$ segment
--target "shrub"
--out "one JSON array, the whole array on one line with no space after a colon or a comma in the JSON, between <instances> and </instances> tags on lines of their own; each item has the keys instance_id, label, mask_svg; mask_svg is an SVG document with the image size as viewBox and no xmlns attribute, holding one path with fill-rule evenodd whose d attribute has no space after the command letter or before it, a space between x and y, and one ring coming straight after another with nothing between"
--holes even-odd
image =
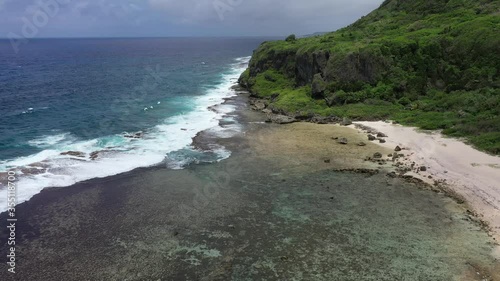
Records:
<instances>
[{"instance_id":1,"label":"shrub","mask_svg":"<svg viewBox=\"0 0 500 281\"><path fill-rule=\"evenodd\" d=\"M290 42L295 42L296 40L296 35L294 34L292 34L288 36L285 40L285 41Z\"/></svg>"}]
</instances>

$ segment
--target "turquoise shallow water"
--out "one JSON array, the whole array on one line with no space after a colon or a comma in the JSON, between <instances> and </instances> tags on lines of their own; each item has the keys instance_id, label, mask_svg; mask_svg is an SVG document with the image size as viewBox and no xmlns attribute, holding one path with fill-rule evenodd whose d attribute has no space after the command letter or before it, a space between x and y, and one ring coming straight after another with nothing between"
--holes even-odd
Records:
<instances>
[{"instance_id":1,"label":"turquoise shallow water","mask_svg":"<svg viewBox=\"0 0 500 281\"><path fill-rule=\"evenodd\" d=\"M252 52L265 38L159 38L155 39L49 39L31 40L19 54L12 52L9 40L0 40L0 157L0 174L8 169L17 169L23 188L18 195L18 202L25 201L45 187L54 186L66 186L95 177L104 177L159 163L165 160L168 153L189 148L192 139L199 131L218 126L219 121L225 112L212 112L208 107L222 103L224 98L235 94L229 89L244 69ZM229 152L217 147L210 155L200 155L204 161L214 161L228 156ZM126 134L142 133L142 139L126 138ZM0 185L0 206L5 206L3 189ZM192 160L175 158L178 167ZM60 155L69 151L79 152L79 155Z\"/></svg>"},{"instance_id":2,"label":"turquoise shallow water","mask_svg":"<svg viewBox=\"0 0 500 281\"><path fill-rule=\"evenodd\" d=\"M234 153L231 157L219 163L190 166L183 170L174 170L158 167L100 180L95 180L67 188L47 190L18 208L25 218L23 247L20 253L21 280L121 280L376 280L446 281L451 280L495 280L487 274L495 269L495 261L490 255L494 243L481 228L471 220L463 207L448 198L399 179L387 178L384 173L373 175L334 172L329 170L294 172L286 162L250 148L254 131L250 130L246 134L219 141ZM264 124L251 123L257 129Z\"/></svg>"}]
</instances>

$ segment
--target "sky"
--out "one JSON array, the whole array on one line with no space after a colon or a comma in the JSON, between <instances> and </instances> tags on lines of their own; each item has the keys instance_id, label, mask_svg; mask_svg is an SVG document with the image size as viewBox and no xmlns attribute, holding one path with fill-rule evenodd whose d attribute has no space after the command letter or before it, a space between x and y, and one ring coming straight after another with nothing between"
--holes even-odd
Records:
<instances>
[{"instance_id":1,"label":"sky","mask_svg":"<svg viewBox=\"0 0 500 281\"><path fill-rule=\"evenodd\" d=\"M332 31L347 25L381 5L382 0L0 0L0 38L85 37L153 37L176 36L285 36L289 34L303 35L318 32Z\"/></svg>"}]
</instances>

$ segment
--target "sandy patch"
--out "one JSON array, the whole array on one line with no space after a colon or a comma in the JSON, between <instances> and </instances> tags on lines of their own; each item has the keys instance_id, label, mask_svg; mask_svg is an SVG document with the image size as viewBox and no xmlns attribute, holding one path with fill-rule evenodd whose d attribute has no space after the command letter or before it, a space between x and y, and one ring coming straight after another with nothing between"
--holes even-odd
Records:
<instances>
[{"instance_id":1,"label":"sandy patch","mask_svg":"<svg viewBox=\"0 0 500 281\"><path fill-rule=\"evenodd\" d=\"M450 189L465 198L470 207L481 219L489 224L496 240L500 242L500 157L494 156L481 152L458 140L444 137L438 132L430 132L420 131L414 128L387 123L379 121L380 122L356 122L359 124L370 127L388 135L387 142L380 145L393 150L396 146L400 146L407 157L407 162L416 162L415 167L425 166L428 171L416 173L412 171L408 173L428 181L431 175L433 181L445 182Z\"/></svg>"},{"instance_id":2,"label":"sandy patch","mask_svg":"<svg viewBox=\"0 0 500 281\"><path fill-rule=\"evenodd\" d=\"M281 161L284 166L289 168L301 170L306 169L310 170L333 169L383 168L385 166L369 162L363 160L367 157L371 157L378 152L386 156L391 153L391 150L368 141L365 134L354 129L333 124L325 124L323 125L303 122L284 125L269 125L269 127L261 129L251 136L251 145L255 153L260 153L277 161ZM347 138L348 144L340 144L336 138ZM367 146L358 146L362 142Z\"/></svg>"}]
</instances>

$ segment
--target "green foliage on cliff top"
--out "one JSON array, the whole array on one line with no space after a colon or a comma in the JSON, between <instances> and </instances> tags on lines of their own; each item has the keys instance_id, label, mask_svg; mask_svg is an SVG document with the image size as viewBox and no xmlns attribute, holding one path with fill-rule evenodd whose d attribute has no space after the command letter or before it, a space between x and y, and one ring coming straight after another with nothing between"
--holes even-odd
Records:
<instances>
[{"instance_id":1,"label":"green foliage on cliff top","mask_svg":"<svg viewBox=\"0 0 500 281\"><path fill-rule=\"evenodd\" d=\"M284 111L333 115L358 119L378 119L391 118L405 124L418 126L425 129L442 129L445 134L466 138L476 147L500 155L500 29L500 0L495 0L387 0L376 10L347 27L324 35L288 41L264 42L253 55L249 68L239 82L255 94L266 97L279 94L271 106ZM324 80L327 89L322 93L311 96L311 82L318 72Z\"/></svg>"}]
</instances>

